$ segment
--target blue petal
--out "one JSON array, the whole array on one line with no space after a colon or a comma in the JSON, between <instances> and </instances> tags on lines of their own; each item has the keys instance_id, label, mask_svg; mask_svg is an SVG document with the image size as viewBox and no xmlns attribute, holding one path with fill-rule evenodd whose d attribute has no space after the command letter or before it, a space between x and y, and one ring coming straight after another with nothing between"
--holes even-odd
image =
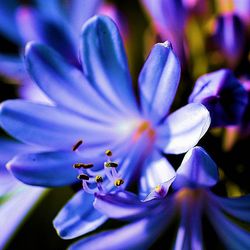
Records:
<instances>
[{"instance_id":1,"label":"blue petal","mask_svg":"<svg viewBox=\"0 0 250 250\"><path fill-rule=\"evenodd\" d=\"M237 125L241 120L247 104L248 99L247 92L239 81L235 78L233 74L230 70L223 69L205 75L200 77L196 82L195 86L192 93L189 98L189 102L203 103L207 108L210 112L211 118L211 122L213 127L218 126Z\"/></svg>"},{"instance_id":2,"label":"blue petal","mask_svg":"<svg viewBox=\"0 0 250 250\"><path fill-rule=\"evenodd\" d=\"M108 121L107 114L116 115L107 104L89 84L80 71L66 63L62 57L53 50L46 46L34 43L29 43L26 48L26 64L29 72L38 85L53 101L59 105L82 114L88 117L99 118L105 121Z\"/></svg>"},{"instance_id":3,"label":"blue petal","mask_svg":"<svg viewBox=\"0 0 250 250\"><path fill-rule=\"evenodd\" d=\"M177 175L176 179L174 183L174 187L179 189L180 188L188 186L194 187L201 186L209 187L215 185L219 179L218 169L215 163L205 151L205 150L200 147L195 147L187 152L180 166L177 171Z\"/></svg>"},{"instance_id":4,"label":"blue petal","mask_svg":"<svg viewBox=\"0 0 250 250\"><path fill-rule=\"evenodd\" d=\"M96 198L94 203L94 207L99 211L104 214L110 218L120 219L127 220L138 219L147 215L150 213L150 205L153 207L155 204L144 203L139 200L133 193L131 193L124 191L120 191L120 192L113 194L106 194L98 193L96 194Z\"/></svg>"},{"instance_id":5,"label":"blue petal","mask_svg":"<svg viewBox=\"0 0 250 250\"><path fill-rule=\"evenodd\" d=\"M160 148L166 153L178 154L183 153L187 151L197 144L201 138L206 132L209 127L210 123L210 118L209 113L203 105L199 104L189 104L169 115L163 124L157 127L157 138L156 145Z\"/></svg>"},{"instance_id":6,"label":"blue petal","mask_svg":"<svg viewBox=\"0 0 250 250\"><path fill-rule=\"evenodd\" d=\"M87 148L85 153L85 155L75 152L60 151L54 152L49 152L29 154L25 154L19 155L14 158L7 164L8 168L16 178L27 184L41 186L60 186L74 184L77 180L77 171L73 168L73 164L80 162L91 162L96 163L97 166L103 162L96 156L94 159L93 155L89 155Z\"/></svg>"},{"instance_id":7,"label":"blue petal","mask_svg":"<svg viewBox=\"0 0 250 250\"><path fill-rule=\"evenodd\" d=\"M97 16L88 20L83 27L82 36L81 52L83 69L87 77L91 83L104 98L114 105L114 107L123 112L130 114L138 114L134 93L133 95L132 83L128 68L125 52L119 32L115 24L108 17L102 16Z\"/></svg>"},{"instance_id":8,"label":"blue petal","mask_svg":"<svg viewBox=\"0 0 250 250\"><path fill-rule=\"evenodd\" d=\"M168 112L174 98L179 83L180 75L180 66L179 62L177 58L173 52L171 45L168 41L164 43L160 43L155 45L146 62L140 74L139 79L139 83L141 102L144 115L152 118L154 123L158 123Z\"/></svg>"},{"instance_id":9,"label":"blue petal","mask_svg":"<svg viewBox=\"0 0 250 250\"><path fill-rule=\"evenodd\" d=\"M17 19L20 31L23 37L25 43L33 40L37 42L42 42L48 45L58 51L62 55L63 55L68 62L77 66L79 66L79 62L77 56L77 36L72 32L71 28L64 19L56 20L47 15L42 15L38 10L28 7L20 7L17 13Z\"/></svg>"},{"instance_id":10,"label":"blue petal","mask_svg":"<svg viewBox=\"0 0 250 250\"><path fill-rule=\"evenodd\" d=\"M1 126L9 133L20 140L27 143L36 144L57 149L63 149L70 150L74 144L81 139L87 142L87 146L93 143L106 144L106 145L118 138L117 134L115 132L119 133L118 129L115 130L114 127L110 126L87 119L83 119L83 117L59 108L20 100L2 102L0 110L1 116Z\"/></svg>"},{"instance_id":11,"label":"blue petal","mask_svg":"<svg viewBox=\"0 0 250 250\"><path fill-rule=\"evenodd\" d=\"M22 42L17 26L15 20L15 12L17 8L18 4L18 1L16 0L11 0L5 1L7 0L1 0L0 3L0 32L9 39L13 42L18 44Z\"/></svg>"},{"instance_id":12,"label":"blue petal","mask_svg":"<svg viewBox=\"0 0 250 250\"><path fill-rule=\"evenodd\" d=\"M74 244L69 248L70 250L81 249L93 249L97 250L116 249L124 249L128 250L137 249L148 249L158 237L165 226L165 224L160 222L160 218L162 221L162 217L158 216L154 218L146 218L130 224L121 228L100 233L83 239Z\"/></svg>"},{"instance_id":13,"label":"blue petal","mask_svg":"<svg viewBox=\"0 0 250 250\"><path fill-rule=\"evenodd\" d=\"M242 197L236 198L226 198L216 197L220 207L228 214L241 221L250 223L250 212L249 214L250 208L250 195L247 195Z\"/></svg>"},{"instance_id":14,"label":"blue petal","mask_svg":"<svg viewBox=\"0 0 250 250\"><path fill-rule=\"evenodd\" d=\"M92 231L103 224L107 220L106 216L98 212L93 206L94 196L86 193L82 189L66 204L58 214L53 222L54 226L56 229L59 236L65 239L69 239L74 238Z\"/></svg>"},{"instance_id":15,"label":"blue petal","mask_svg":"<svg viewBox=\"0 0 250 250\"><path fill-rule=\"evenodd\" d=\"M39 11L39 12L43 13L43 15L47 16L54 19L61 18L59 19L65 18L62 2L63 1L58 0L54 0L46 1L46 2L42 0L34 0Z\"/></svg>"},{"instance_id":16,"label":"blue petal","mask_svg":"<svg viewBox=\"0 0 250 250\"><path fill-rule=\"evenodd\" d=\"M159 152L155 150L152 155L145 163L142 172L140 182L140 196L141 198L145 198L156 186L161 184L166 183L175 176L175 172L173 168L166 158L162 156ZM166 185L166 190L164 191L167 191L169 187L167 187ZM171 182L169 185L170 186Z\"/></svg>"},{"instance_id":17,"label":"blue petal","mask_svg":"<svg viewBox=\"0 0 250 250\"><path fill-rule=\"evenodd\" d=\"M214 227L215 230L220 237L222 241L228 249L239 249L246 250L250 249L250 243L249 239L250 237L250 233L232 222L220 211L216 208L211 206L207 207L207 212L210 219L210 221Z\"/></svg>"},{"instance_id":18,"label":"blue petal","mask_svg":"<svg viewBox=\"0 0 250 250\"><path fill-rule=\"evenodd\" d=\"M79 33L84 22L85 22L91 17L95 14L96 14L100 6L103 2L103 0L83 0L85 1L79 0L70 0L69 3L68 10L69 8L69 16L71 24L73 27L75 32Z\"/></svg>"},{"instance_id":19,"label":"blue petal","mask_svg":"<svg viewBox=\"0 0 250 250\"><path fill-rule=\"evenodd\" d=\"M20 58L16 56L6 55L0 54L0 74L4 76L14 80L15 81L22 82L29 78L26 71L25 66Z\"/></svg>"},{"instance_id":20,"label":"blue petal","mask_svg":"<svg viewBox=\"0 0 250 250\"><path fill-rule=\"evenodd\" d=\"M203 207L202 200L197 200L193 203L189 201L187 196L187 198L181 202L181 213L180 215L181 219L176 238L175 242L175 246L174 249L187 249L185 250L191 249L195 249L199 250L203 249L202 244L202 227L201 223L202 215L202 211Z\"/></svg>"}]
</instances>

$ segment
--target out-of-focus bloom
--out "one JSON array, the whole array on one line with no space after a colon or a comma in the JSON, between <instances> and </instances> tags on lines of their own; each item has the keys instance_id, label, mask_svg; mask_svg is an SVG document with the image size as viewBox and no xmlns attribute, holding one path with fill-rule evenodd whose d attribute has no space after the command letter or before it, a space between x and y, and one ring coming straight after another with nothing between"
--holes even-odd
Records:
<instances>
[{"instance_id":1,"label":"out-of-focus bloom","mask_svg":"<svg viewBox=\"0 0 250 250\"><path fill-rule=\"evenodd\" d=\"M231 71L226 69L222 69L202 76L196 81L193 91L189 98L189 102L201 103L207 107L210 112L211 120L211 126L213 127L234 125L238 125L240 123L246 107L248 103L248 97L246 91L240 82L236 79Z\"/></svg>"},{"instance_id":2,"label":"out-of-focus bloom","mask_svg":"<svg viewBox=\"0 0 250 250\"><path fill-rule=\"evenodd\" d=\"M228 13L218 16L215 23L215 28L214 32L213 37L217 45L220 52L222 53L229 65L229 66L234 67L238 64L244 50L245 42L246 39L244 26L241 20L237 15L232 12L233 13Z\"/></svg>"},{"instance_id":3,"label":"out-of-focus bloom","mask_svg":"<svg viewBox=\"0 0 250 250\"><path fill-rule=\"evenodd\" d=\"M183 56L184 50L184 29L186 24L187 18L187 9L185 5L182 0L168 1L170 0L161 0L157 1L151 0L141 0L146 7L150 14L153 18L153 22L156 29L162 37L163 40L170 40L173 45L174 49L177 53L180 58L184 57Z\"/></svg>"},{"instance_id":4,"label":"out-of-focus bloom","mask_svg":"<svg viewBox=\"0 0 250 250\"><path fill-rule=\"evenodd\" d=\"M200 104L189 104L169 115L169 110L178 86L180 74L180 66L169 42L155 44L140 74L139 81L140 107L137 102L132 87L132 83L122 42L117 27L108 17L98 16L87 21L83 28L80 54L84 74L76 67L67 63L63 57L49 47L35 43L31 43L27 46L25 60L28 71L36 83L52 101L55 105L46 105L20 100L6 101L1 104L1 122L4 129L13 136L24 142L47 147L49 152L32 154L24 154L16 157L8 163L9 170L19 179L25 183L33 185L50 186L68 185L76 182L76 174L71 166L76 162L88 162L95 158L96 163L94 170L100 169L103 153L107 148L111 149L120 165L119 171L122 178L127 177L127 181L135 176L140 175L144 184L141 188L141 192L146 192L154 186L154 181L145 184L148 175L152 181L158 171L165 173L166 178L174 170L161 153L168 153L177 154L185 152L196 144L208 129L210 122L210 117L206 108ZM79 204L72 214L75 218L67 222L64 226L64 238L75 237L86 231L85 221L80 219L82 214L93 212L91 198L87 198L86 205L83 210ZM85 142L84 150L71 151L72 146L82 138ZM84 202L83 192L73 197L73 204L80 201ZM68 235L67 227L71 230L77 227L74 233ZM140 163L141 168L136 167Z\"/></svg>"},{"instance_id":5,"label":"out-of-focus bloom","mask_svg":"<svg viewBox=\"0 0 250 250\"><path fill-rule=\"evenodd\" d=\"M250 1L248 0L234 0L234 5L235 11L240 17L243 21L244 21L245 25L249 26L250 24L250 14L249 16L250 10Z\"/></svg>"},{"instance_id":6,"label":"out-of-focus bloom","mask_svg":"<svg viewBox=\"0 0 250 250\"><path fill-rule=\"evenodd\" d=\"M34 150L31 147L15 141L3 138L0 138L0 143L1 147L0 154L0 219L1 217L0 224L1 231L0 242L0 249L3 249L5 245L13 234L18 228L18 227L28 213L41 196L44 191L44 189L36 187L31 187L24 184L15 179L12 175L10 175L5 167L5 165L14 155L25 152Z\"/></svg>"},{"instance_id":7,"label":"out-of-focus bloom","mask_svg":"<svg viewBox=\"0 0 250 250\"><path fill-rule=\"evenodd\" d=\"M216 184L218 180L218 174L216 165L213 161L202 148L196 147L189 151L185 156L181 165L176 173L176 177L171 179L164 183L160 183L148 196L145 200L140 201L138 197L131 193L125 191L121 191L114 193L97 193L94 204L95 208L102 212L110 218L122 220L130 222L129 224L117 229L104 232L91 236L79 241L70 247L73 249L94 249L98 250L105 249L148 249L166 229L176 216L180 217L179 226L175 240L174 249L203 249L203 240L202 219L204 215L208 218L215 231L227 249L250 249L250 243L249 239L250 233L241 223L250 224L249 210L250 206L250 196L246 196L238 198L226 198L220 197L211 192L210 188ZM173 194L167 194L170 184L173 189ZM171 242L166 242L166 246L171 244Z\"/></svg>"}]
</instances>

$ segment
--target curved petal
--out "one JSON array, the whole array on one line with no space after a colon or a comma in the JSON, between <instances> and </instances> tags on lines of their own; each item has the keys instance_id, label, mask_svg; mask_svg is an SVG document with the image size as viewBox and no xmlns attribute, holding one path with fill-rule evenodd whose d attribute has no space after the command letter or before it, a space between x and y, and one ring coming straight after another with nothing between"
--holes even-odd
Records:
<instances>
[{"instance_id":1,"label":"curved petal","mask_svg":"<svg viewBox=\"0 0 250 250\"><path fill-rule=\"evenodd\" d=\"M114 107L123 112L130 114L137 114L138 112L134 94L133 95L132 83L128 68L127 61L121 38L118 30L116 26L110 18L103 16L95 16L86 22L83 27L82 36L81 53L83 69L87 77L91 83L104 98L114 105Z\"/></svg>"},{"instance_id":2,"label":"curved petal","mask_svg":"<svg viewBox=\"0 0 250 250\"><path fill-rule=\"evenodd\" d=\"M250 237L250 233L239 226L230 221L223 213L216 208L210 205L207 209L207 212L210 219L210 221L214 227L215 230L220 237L225 246L229 249L242 249L246 250L250 248L250 243L249 239Z\"/></svg>"},{"instance_id":3,"label":"curved petal","mask_svg":"<svg viewBox=\"0 0 250 250\"><path fill-rule=\"evenodd\" d=\"M69 239L74 238L92 231L103 224L107 220L106 216L100 213L93 207L94 197L93 195L88 194L82 190L81 190L66 204L58 214L54 220L53 224L59 236L65 239Z\"/></svg>"},{"instance_id":4,"label":"curved petal","mask_svg":"<svg viewBox=\"0 0 250 250\"><path fill-rule=\"evenodd\" d=\"M147 249L156 240L160 233L165 227L165 223L160 223L159 217L161 219L163 218L159 216L154 218L146 218L135 222L128 225L115 230L106 231L83 239L74 244L69 248L70 250L79 249L93 249L97 250L116 249L124 249L128 250L137 249Z\"/></svg>"},{"instance_id":5,"label":"curved petal","mask_svg":"<svg viewBox=\"0 0 250 250\"><path fill-rule=\"evenodd\" d=\"M244 222L246 222L250 223L250 212L249 214L250 208L250 195L247 195L242 197L236 198L226 198L216 197L216 200L221 208L227 213L235 218Z\"/></svg>"},{"instance_id":6,"label":"curved petal","mask_svg":"<svg viewBox=\"0 0 250 250\"><path fill-rule=\"evenodd\" d=\"M193 187L202 186L209 187L214 185L218 182L219 178L218 168L215 163L205 151L205 150L200 147L195 147L188 151L185 156L180 166L176 172L177 176L174 183L174 187L178 189L184 187L189 186Z\"/></svg>"},{"instance_id":7,"label":"curved petal","mask_svg":"<svg viewBox=\"0 0 250 250\"><path fill-rule=\"evenodd\" d=\"M124 191L120 191L120 192L113 194L112 193L108 194L96 193L96 198L94 203L94 207L99 211L104 214L110 218L120 219L124 220L128 220L139 219L149 214L151 210L150 206L156 205L149 202L145 203L141 202L134 194Z\"/></svg>"},{"instance_id":8,"label":"curved petal","mask_svg":"<svg viewBox=\"0 0 250 250\"><path fill-rule=\"evenodd\" d=\"M63 149L67 150L71 149L74 144L81 139L85 140L88 144L95 143L99 143L100 145L104 143L109 144L112 140L117 139L117 134L115 135L113 126L105 126L104 124L86 119L62 109L56 107L33 103L31 102L19 100L5 101L0 105L1 123L2 127L9 133L20 140L27 143L36 144L55 149Z\"/></svg>"},{"instance_id":9,"label":"curved petal","mask_svg":"<svg viewBox=\"0 0 250 250\"><path fill-rule=\"evenodd\" d=\"M188 104L168 116L163 124L157 127L157 138L156 145L160 148L166 153L173 154L178 154L183 153L187 151L198 143L198 142L208 129L210 124L210 118L209 113L203 105L199 104Z\"/></svg>"},{"instance_id":10,"label":"curved petal","mask_svg":"<svg viewBox=\"0 0 250 250\"><path fill-rule=\"evenodd\" d=\"M155 150L152 155L145 163L142 172L140 180L140 196L141 198L145 198L155 187L164 183L167 183L170 185L165 186L165 192L167 193L168 189L172 182L169 183L167 182L174 177L175 177L175 171L171 165L167 160L166 158L162 156L159 152Z\"/></svg>"},{"instance_id":11,"label":"curved petal","mask_svg":"<svg viewBox=\"0 0 250 250\"><path fill-rule=\"evenodd\" d=\"M72 152L68 151L46 152L42 153L26 154L19 155L9 161L7 165L8 169L12 172L15 177L23 182L31 185L44 186L48 186L53 187L58 186L69 185L75 183L77 179L78 172L73 168L73 164L80 162L93 162L97 166L103 165L103 161L95 154L95 158L89 154L87 148L84 153Z\"/></svg>"},{"instance_id":12,"label":"curved petal","mask_svg":"<svg viewBox=\"0 0 250 250\"><path fill-rule=\"evenodd\" d=\"M78 112L87 117L98 119L108 122L107 114L111 114L114 115L113 111L89 84L80 71L76 68L70 65L55 51L46 46L31 42L26 47L26 57L25 59L28 71L40 88L57 104L68 109Z\"/></svg>"},{"instance_id":13,"label":"curved petal","mask_svg":"<svg viewBox=\"0 0 250 250\"><path fill-rule=\"evenodd\" d=\"M164 43L159 43L154 46L140 74L139 79L139 84L141 101L143 112L146 116L153 119L154 123L158 123L168 112L174 98L179 83L180 75L180 64L178 60L173 51L171 44L168 41Z\"/></svg>"}]
</instances>

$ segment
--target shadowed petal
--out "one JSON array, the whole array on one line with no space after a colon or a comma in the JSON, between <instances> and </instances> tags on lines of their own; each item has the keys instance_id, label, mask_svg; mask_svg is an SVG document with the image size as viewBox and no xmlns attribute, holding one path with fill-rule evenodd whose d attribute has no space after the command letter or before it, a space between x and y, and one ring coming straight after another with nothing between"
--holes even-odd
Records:
<instances>
[{"instance_id":1,"label":"shadowed petal","mask_svg":"<svg viewBox=\"0 0 250 250\"><path fill-rule=\"evenodd\" d=\"M94 197L93 195L88 194L82 190L81 190L65 205L55 218L53 222L54 226L56 229L59 236L65 239L69 239L74 238L92 231L103 224L107 220L106 216L100 213L93 207Z\"/></svg>"},{"instance_id":2,"label":"shadowed petal","mask_svg":"<svg viewBox=\"0 0 250 250\"><path fill-rule=\"evenodd\" d=\"M79 116L57 107L50 106L19 100L15 100L11 101L2 102L0 109L1 115L1 125L6 131L23 142L41 145L47 147L52 147L58 149L70 149L75 143L81 139L85 140L90 144L95 141L101 144L110 142L117 137L114 132L114 128L111 126L106 126L100 123L94 122L88 119L84 119L80 116Z\"/></svg>"},{"instance_id":3,"label":"shadowed petal","mask_svg":"<svg viewBox=\"0 0 250 250\"><path fill-rule=\"evenodd\" d=\"M29 43L26 47L26 59L25 59L28 71L41 89L57 104L82 114L88 117L96 117L96 119L108 120L106 114L114 114L108 106L90 85L79 70L65 62L65 59L53 50L48 47L47 46L35 43Z\"/></svg>"},{"instance_id":4,"label":"shadowed petal","mask_svg":"<svg viewBox=\"0 0 250 250\"><path fill-rule=\"evenodd\" d=\"M93 249L97 250L116 249L124 249L128 250L137 249L147 249L157 238L161 231L165 227L165 223L160 223L159 217L162 219L160 216L152 219L146 218L130 224L121 228L100 233L83 239L74 244L69 248L70 250L79 249Z\"/></svg>"},{"instance_id":5,"label":"shadowed petal","mask_svg":"<svg viewBox=\"0 0 250 250\"><path fill-rule=\"evenodd\" d=\"M157 123L167 114L174 98L179 83L180 75L180 66L179 62L177 58L173 52L171 44L168 42L160 43L155 45L152 50L140 74L139 79L140 94L143 112L147 117L153 117L153 121Z\"/></svg>"},{"instance_id":6,"label":"shadowed petal","mask_svg":"<svg viewBox=\"0 0 250 250\"><path fill-rule=\"evenodd\" d=\"M249 214L250 208L250 195L247 195L242 197L236 198L226 198L216 197L216 201L218 202L220 207L227 213L235 218L244 222L249 222L250 224L250 212Z\"/></svg>"},{"instance_id":7,"label":"shadowed petal","mask_svg":"<svg viewBox=\"0 0 250 250\"><path fill-rule=\"evenodd\" d=\"M219 178L218 169L215 163L205 151L205 150L200 147L195 147L187 152L180 166L177 171L177 175L176 179L174 183L174 187L178 189L184 187L189 186L193 187L202 186L210 187L216 184Z\"/></svg>"},{"instance_id":8,"label":"shadowed petal","mask_svg":"<svg viewBox=\"0 0 250 250\"><path fill-rule=\"evenodd\" d=\"M247 103L247 92L239 81L236 79L231 71L226 69L222 69L217 71L203 75L197 80L194 88L192 93L189 98L189 102L202 103L209 110L211 118L211 126L218 126L237 125L241 120L245 110Z\"/></svg>"},{"instance_id":9,"label":"shadowed petal","mask_svg":"<svg viewBox=\"0 0 250 250\"><path fill-rule=\"evenodd\" d=\"M214 227L215 230L220 237L222 241L227 248L228 249L239 249L246 250L250 249L250 243L249 239L250 237L250 233L239 226L230 221L223 213L216 208L210 205L207 209L207 213L210 219L210 221Z\"/></svg>"},{"instance_id":10,"label":"shadowed petal","mask_svg":"<svg viewBox=\"0 0 250 250\"><path fill-rule=\"evenodd\" d=\"M103 16L95 16L87 21L83 27L82 36L81 53L84 72L91 83L105 99L112 103L114 107L123 112L129 113L129 114L133 113L137 114L137 107L134 94L133 95L132 83L128 68L125 52L119 32L116 26L110 18Z\"/></svg>"},{"instance_id":11,"label":"shadowed petal","mask_svg":"<svg viewBox=\"0 0 250 250\"><path fill-rule=\"evenodd\" d=\"M26 43L31 41L42 42L46 44L54 49L60 53L70 63L74 65L79 66L79 62L77 56L77 41L76 43L77 37L72 31L71 28L65 20L66 19L60 19L52 18L46 12L46 15L42 15L38 10L30 7L20 7L17 12L16 16L20 31L23 37L24 42Z\"/></svg>"},{"instance_id":12,"label":"shadowed petal","mask_svg":"<svg viewBox=\"0 0 250 250\"><path fill-rule=\"evenodd\" d=\"M163 124L157 127L157 132L158 136L157 138L156 145L160 148L166 153L178 154L183 153L187 151L191 148L196 145L201 138L206 132L209 127L210 123L210 118L209 113L203 105L199 104L189 104L169 115Z\"/></svg>"},{"instance_id":13,"label":"shadowed petal","mask_svg":"<svg viewBox=\"0 0 250 250\"><path fill-rule=\"evenodd\" d=\"M149 203L144 203L139 200L133 193L131 193L124 191L120 191L120 192L113 194L106 194L98 193L95 195L96 197L94 204L94 206L97 210L111 218L127 220L138 219L147 215L150 213L150 204L152 208L154 204L147 202Z\"/></svg>"},{"instance_id":14,"label":"shadowed petal","mask_svg":"<svg viewBox=\"0 0 250 250\"><path fill-rule=\"evenodd\" d=\"M9 169L17 179L19 179L23 182L31 185L44 186L60 186L74 184L77 180L77 171L73 168L73 164L79 162L93 162L93 159L88 158L79 154L75 152L58 151L56 152L51 152L28 154L24 154L17 156L10 161L7 165ZM95 158L97 163L99 159ZM87 150L86 151L86 155L88 155Z\"/></svg>"},{"instance_id":15,"label":"shadowed petal","mask_svg":"<svg viewBox=\"0 0 250 250\"><path fill-rule=\"evenodd\" d=\"M156 186L167 182L175 176L175 171L171 165L167 160L166 158L162 156L159 152L155 150L150 158L145 162L142 172L140 182L140 196L141 198L145 198ZM166 190L165 190L167 194L167 192L169 187L172 182L170 182L168 187L166 186L165 185Z\"/></svg>"}]
</instances>

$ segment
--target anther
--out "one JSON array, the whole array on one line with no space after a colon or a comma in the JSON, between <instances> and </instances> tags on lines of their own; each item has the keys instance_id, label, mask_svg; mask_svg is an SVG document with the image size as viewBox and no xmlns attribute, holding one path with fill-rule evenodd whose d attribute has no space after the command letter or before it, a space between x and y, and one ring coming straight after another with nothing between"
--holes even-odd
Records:
<instances>
[{"instance_id":1,"label":"anther","mask_svg":"<svg viewBox=\"0 0 250 250\"><path fill-rule=\"evenodd\" d=\"M120 185L124 184L124 180L122 179L117 179L116 181L115 179L114 185L117 186L122 186Z\"/></svg>"},{"instance_id":2,"label":"anther","mask_svg":"<svg viewBox=\"0 0 250 250\"><path fill-rule=\"evenodd\" d=\"M91 163L87 164L83 163L77 163L72 166L77 169L83 168L86 169L92 168L94 165Z\"/></svg>"},{"instance_id":3,"label":"anther","mask_svg":"<svg viewBox=\"0 0 250 250\"><path fill-rule=\"evenodd\" d=\"M105 167L110 168L114 168L118 167L118 163L116 162L105 162L104 165Z\"/></svg>"},{"instance_id":4,"label":"anther","mask_svg":"<svg viewBox=\"0 0 250 250\"><path fill-rule=\"evenodd\" d=\"M95 178L95 181L98 183L102 183L103 181L103 180L102 176L97 175Z\"/></svg>"},{"instance_id":5,"label":"anther","mask_svg":"<svg viewBox=\"0 0 250 250\"><path fill-rule=\"evenodd\" d=\"M80 174L76 177L80 180L89 180L89 176L85 174Z\"/></svg>"},{"instance_id":6,"label":"anther","mask_svg":"<svg viewBox=\"0 0 250 250\"><path fill-rule=\"evenodd\" d=\"M112 151L110 150L106 150L105 153L108 157L111 157L112 155Z\"/></svg>"},{"instance_id":7,"label":"anther","mask_svg":"<svg viewBox=\"0 0 250 250\"><path fill-rule=\"evenodd\" d=\"M157 185L155 188L155 191L158 193L160 193L162 189L161 185Z\"/></svg>"},{"instance_id":8,"label":"anther","mask_svg":"<svg viewBox=\"0 0 250 250\"><path fill-rule=\"evenodd\" d=\"M75 151L83 144L83 140L79 140L74 146L73 144L72 150Z\"/></svg>"}]
</instances>

